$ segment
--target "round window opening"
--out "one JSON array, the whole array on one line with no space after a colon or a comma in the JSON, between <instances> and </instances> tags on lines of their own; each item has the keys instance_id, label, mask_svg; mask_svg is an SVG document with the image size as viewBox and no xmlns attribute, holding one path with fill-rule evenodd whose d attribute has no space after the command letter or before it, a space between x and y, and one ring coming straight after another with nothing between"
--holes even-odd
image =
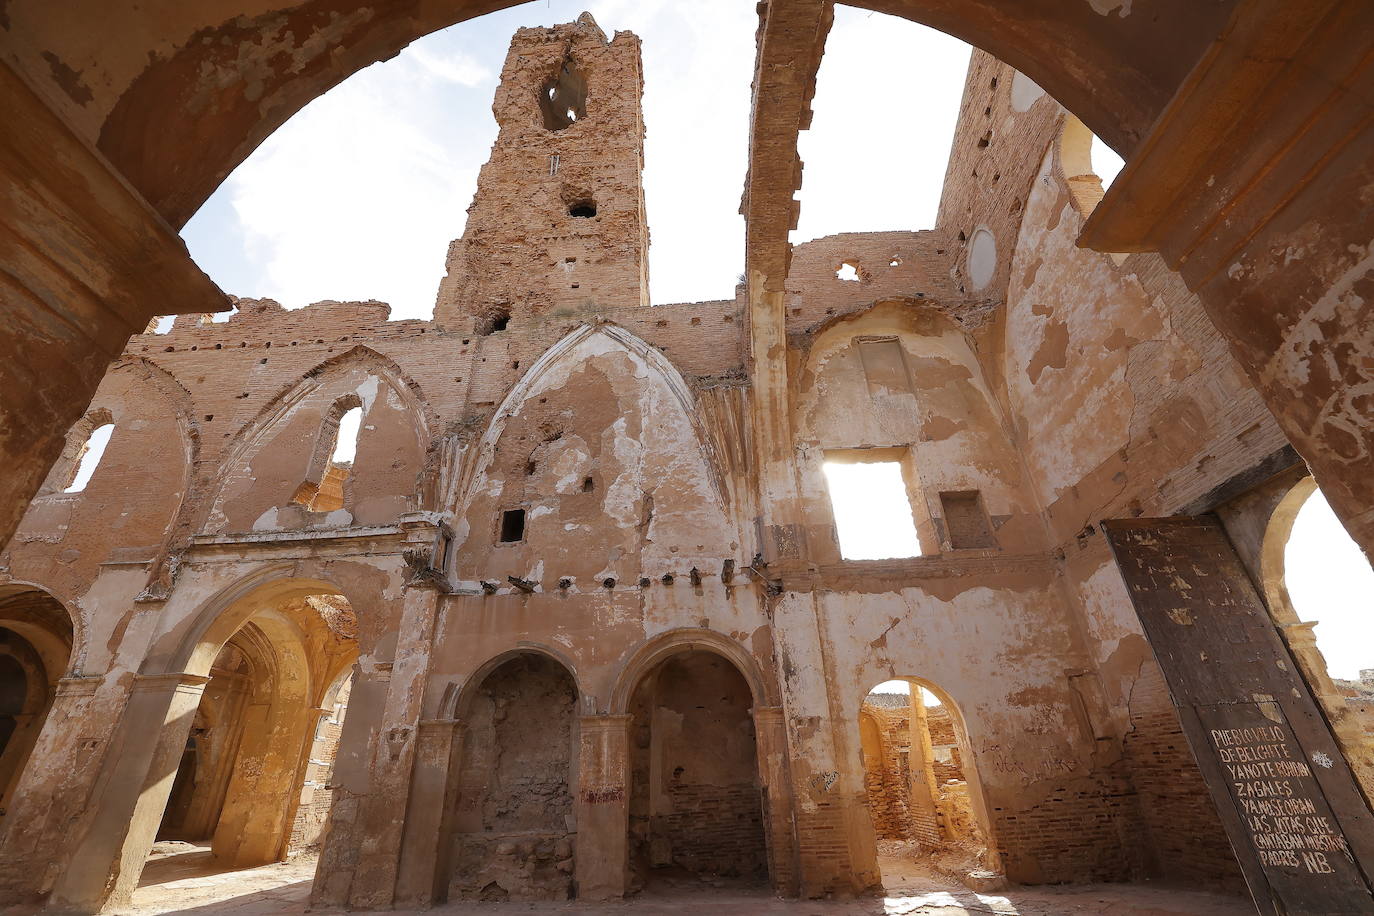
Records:
<instances>
[{"instance_id":1,"label":"round window opening","mask_svg":"<svg viewBox=\"0 0 1374 916\"><path fill-rule=\"evenodd\" d=\"M974 234L969 246L968 263L969 279L974 290L982 290L992 281L997 265L997 249L995 240L991 232L980 227Z\"/></svg>"}]
</instances>

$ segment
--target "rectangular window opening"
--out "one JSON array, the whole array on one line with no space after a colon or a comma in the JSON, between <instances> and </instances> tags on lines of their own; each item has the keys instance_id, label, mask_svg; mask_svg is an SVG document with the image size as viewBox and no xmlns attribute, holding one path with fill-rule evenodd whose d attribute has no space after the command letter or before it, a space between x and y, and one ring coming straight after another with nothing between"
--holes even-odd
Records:
<instances>
[{"instance_id":1,"label":"rectangular window opening","mask_svg":"<svg viewBox=\"0 0 1374 916\"><path fill-rule=\"evenodd\" d=\"M505 543L513 543L523 540L525 524L525 510L521 509L505 510L501 519L500 542Z\"/></svg>"},{"instance_id":2,"label":"rectangular window opening","mask_svg":"<svg viewBox=\"0 0 1374 916\"><path fill-rule=\"evenodd\" d=\"M893 559L920 556L921 550L901 462L897 460L867 460L850 452L828 455L823 467L826 476L842 558L849 560Z\"/></svg>"}]
</instances>

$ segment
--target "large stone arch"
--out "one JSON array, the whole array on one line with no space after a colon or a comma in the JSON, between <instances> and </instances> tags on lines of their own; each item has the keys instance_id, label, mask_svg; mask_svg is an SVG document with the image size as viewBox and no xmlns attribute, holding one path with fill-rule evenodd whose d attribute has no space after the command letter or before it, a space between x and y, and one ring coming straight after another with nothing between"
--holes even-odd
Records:
<instances>
[{"instance_id":1,"label":"large stone arch","mask_svg":"<svg viewBox=\"0 0 1374 916\"><path fill-rule=\"evenodd\" d=\"M590 701L582 686L575 663L566 653L546 644L530 641L522 641L519 645L491 657L460 682L451 683L445 689L441 699L437 719L445 721L460 720L472 701L473 696L488 675L507 662L521 655L536 655L547 658L565 669L577 688L580 706L585 707Z\"/></svg>"},{"instance_id":2,"label":"large stone arch","mask_svg":"<svg viewBox=\"0 0 1374 916\"><path fill-rule=\"evenodd\" d=\"M320 702L339 672L357 656L357 641L335 629L335 624L303 599L321 595L348 595L308 564L264 563L179 615L176 605L163 610L172 619L145 655L111 741L128 749L109 764L108 784L91 804L90 827L73 841L73 864L56 880L51 899L70 908L125 904L132 893L163 818L206 687L217 680L216 660L232 641L255 659L254 714L246 715L212 845L217 855L235 869L278 860L286 851Z\"/></svg>"},{"instance_id":3,"label":"large stone arch","mask_svg":"<svg viewBox=\"0 0 1374 916\"><path fill-rule=\"evenodd\" d=\"M191 5L156 2L115 10L93 0L63 6L61 14L40 0L16 0L6 8L12 36L24 39L15 56L99 149L174 226L182 224L252 150L304 105L362 67L393 56L417 38L481 14L516 5L512 0L445 0L427 4L401 0L365 5L346 0L286 0L268 9L233 0ZM867 0L856 5L922 22L989 51L1026 73L1071 109L1118 150L1128 151L1136 144L1207 46L1221 32L1235 3L1228 1L1201 4L1187 0L1155 0L1147 14L1120 0L1067 4L1050 0ZM85 33L69 28L72 21L91 24ZM167 143L168 127L181 142Z\"/></svg>"},{"instance_id":4,"label":"large stone arch","mask_svg":"<svg viewBox=\"0 0 1374 916\"><path fill-rule=\"evenodd\" d=\"M221 648L236 631L268 605L319 594L340 594L354 607L370 607L376 597L359 594L356 588L325 578L293 561L268 562L237 579L200 604L189 614L154 640L145 657L140 674L151 677L184 674L204 676Z\"/></svg>"},{"instance_id":5,"label":"large stone arch","mask_svg":"<svg viewBox=\"0 0 1374 916\"><path fill-rule=\"evenodd\" d=\"M740 644L727 636L705 628L686 627L669 630L645 642L628 655L618 668L607 702L607 712L611 715L626 715L634 692L643 677L666 659L683 652L706 651L722 657L736 668L750 687L756 708L777 706L781 704L777 685L767 677L752 655Z\"/></svg>"}]
</instances>

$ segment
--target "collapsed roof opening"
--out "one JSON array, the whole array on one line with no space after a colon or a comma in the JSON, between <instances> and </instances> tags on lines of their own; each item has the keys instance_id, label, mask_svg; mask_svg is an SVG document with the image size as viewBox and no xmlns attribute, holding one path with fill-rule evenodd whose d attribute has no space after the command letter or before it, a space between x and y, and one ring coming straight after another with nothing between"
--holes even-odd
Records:
<instances>
[{"instance_id":1,"label":"collapsed roof opening","mask_svg":"<svg viewBox=\"0 0 1374 916\"><path fill-rule=\"evenodd\" d=\"M561 130L584 118L587 89L586 80L574 66L570 59L565 59L559 71L543 88L539 95L539 102L545 128L549 130Z\"/></svg>"}]
</instances>

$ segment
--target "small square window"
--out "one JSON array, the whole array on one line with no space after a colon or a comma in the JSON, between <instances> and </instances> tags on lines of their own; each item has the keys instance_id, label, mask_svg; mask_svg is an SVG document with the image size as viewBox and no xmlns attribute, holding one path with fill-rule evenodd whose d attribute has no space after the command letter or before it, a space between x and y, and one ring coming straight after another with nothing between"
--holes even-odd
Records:
<instances>
[{"instance_id":1,"label":"small square window","mask_svg":"<svg viewBox=\"0 0 1374 916\"><path fill-rule=\"evenodd\" d=\"M940 492L940 499L951 549L997 548L998 544L992 532L990 523L979 490Z\"/></svg>"},{"instance_id":2,"label":"small square window","mask_svg":"<svg viewBox=\"0 0 1374 916\"><path fill-rule=\"evenodd\" d=\"M505 543L519 542L523 539L525 524L525 510L521 509L505 510L501 519L500 542Z\"/></svg>"}]
</instances>

